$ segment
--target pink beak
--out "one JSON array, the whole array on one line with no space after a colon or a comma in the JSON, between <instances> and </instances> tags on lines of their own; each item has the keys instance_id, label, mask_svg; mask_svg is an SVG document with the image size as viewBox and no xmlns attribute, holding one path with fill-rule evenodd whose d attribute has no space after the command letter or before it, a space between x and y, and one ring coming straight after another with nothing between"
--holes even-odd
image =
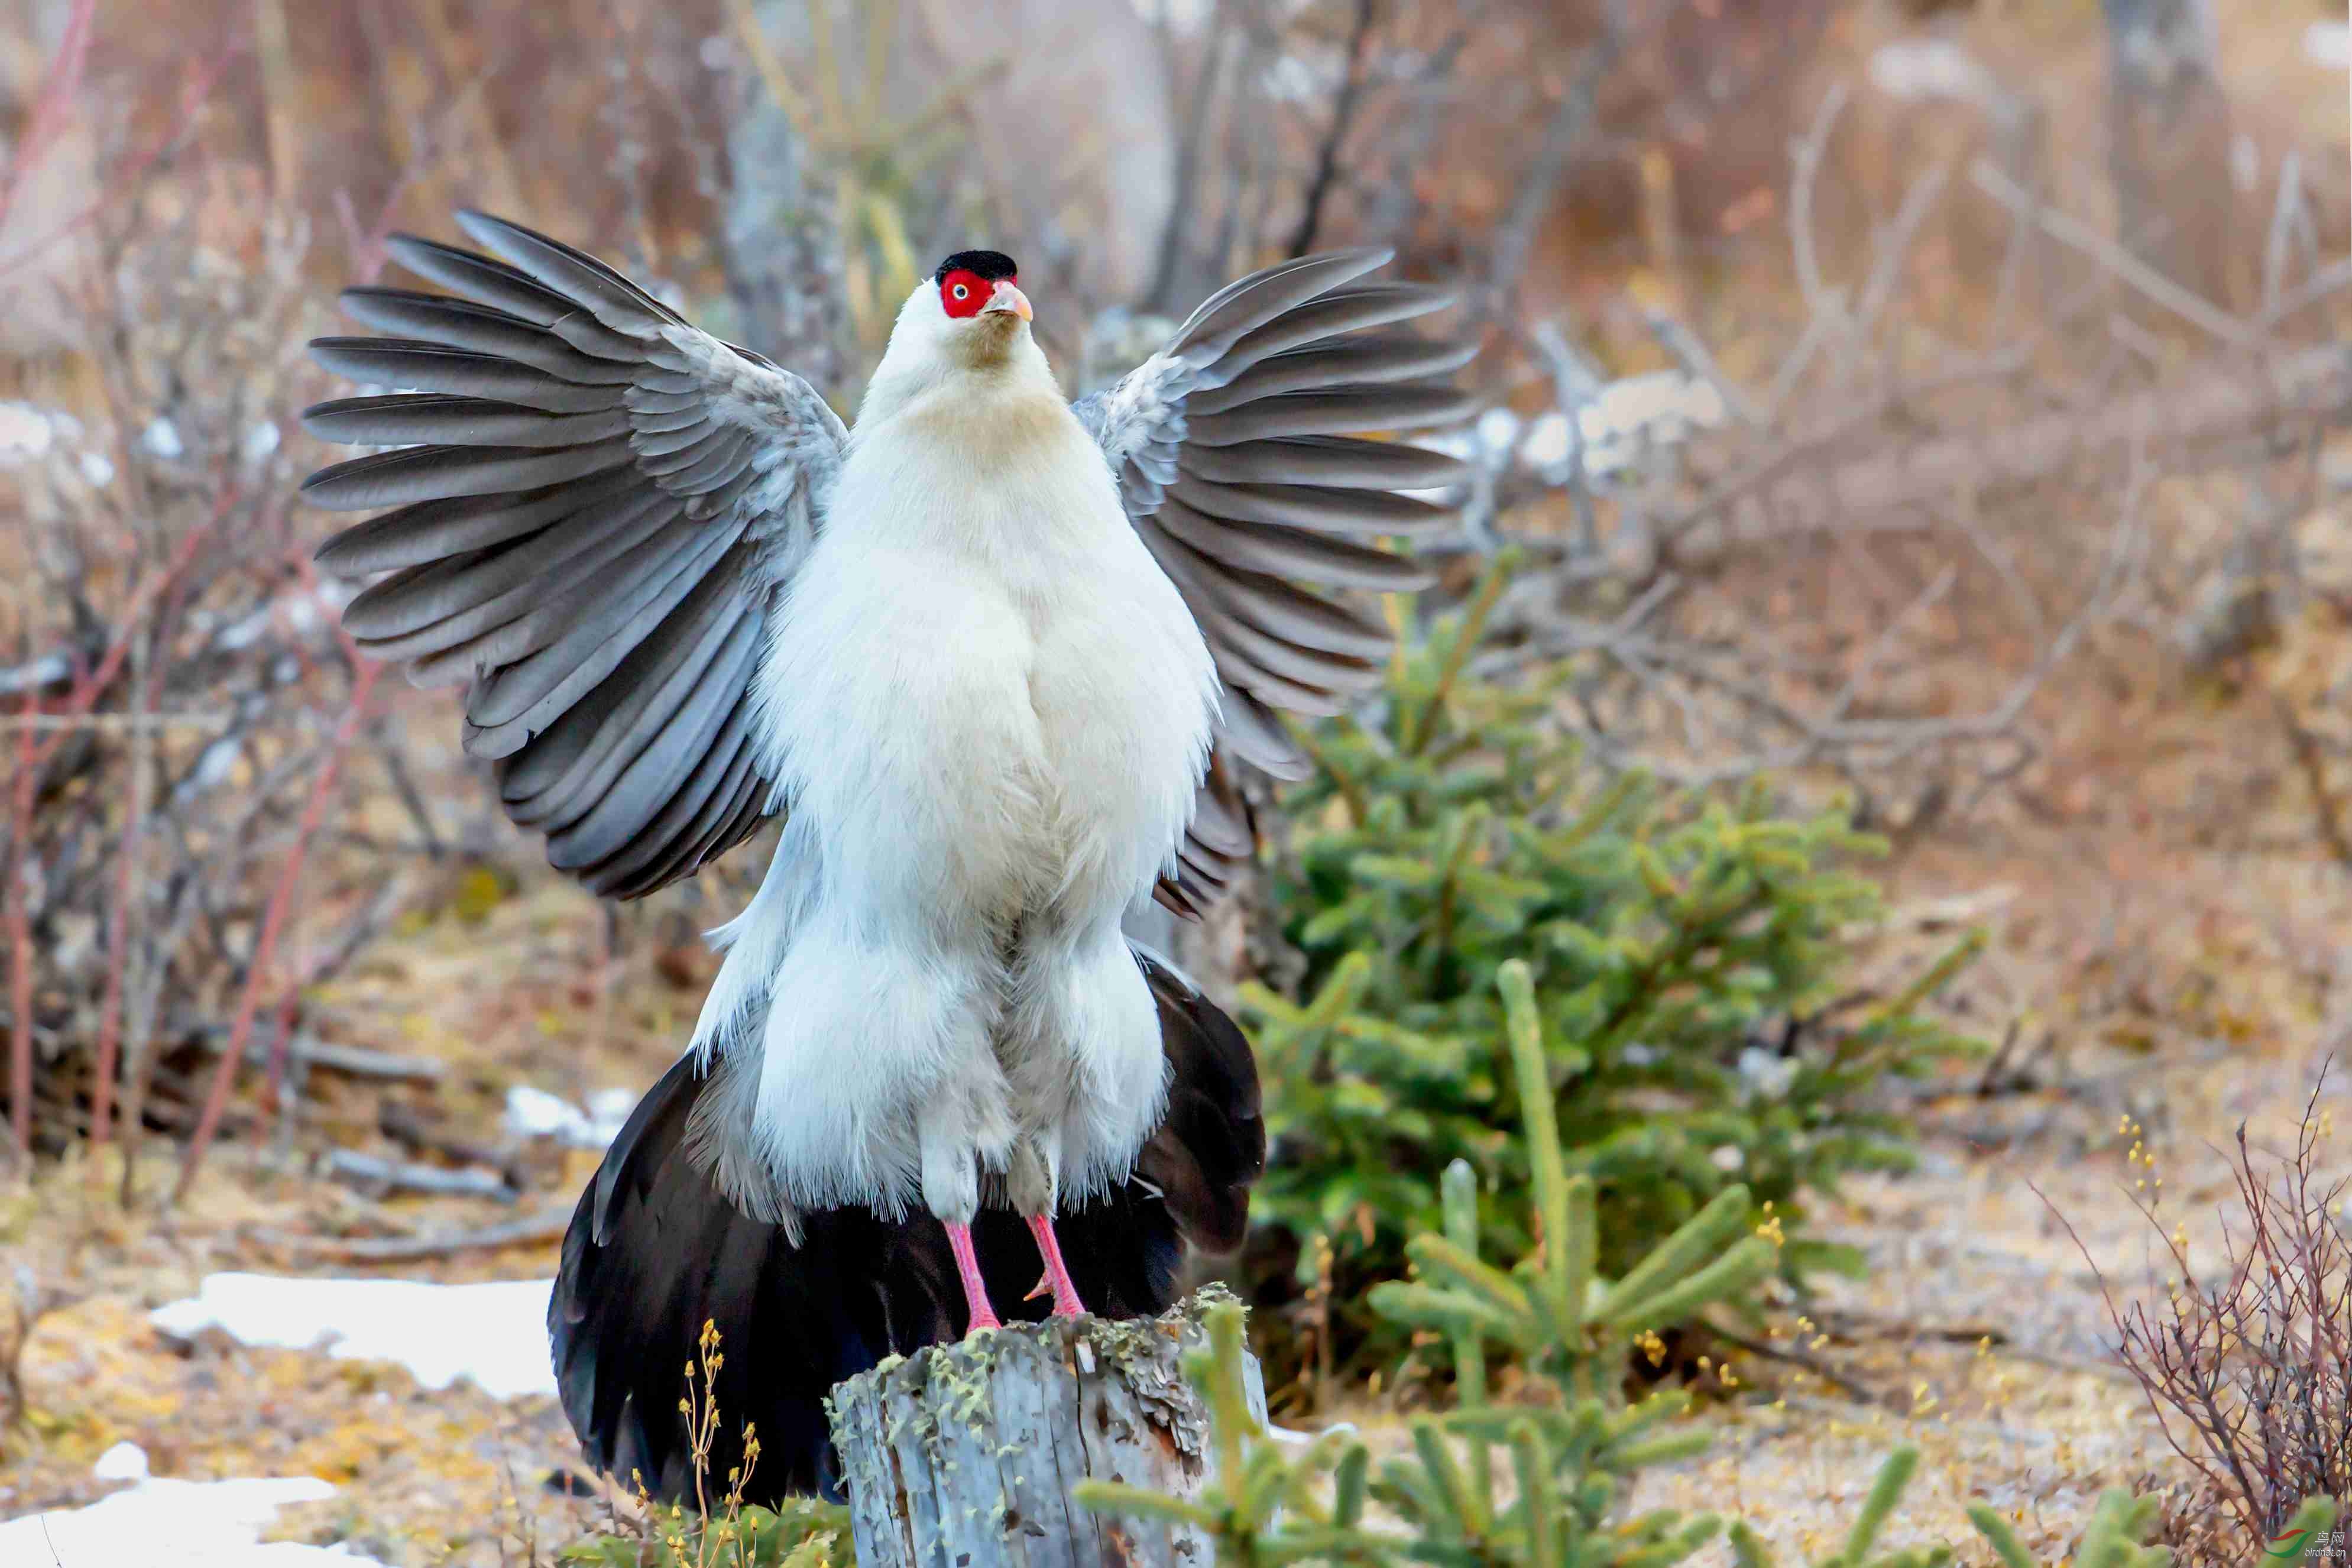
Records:
<instances>
[{"instance_id":1,"label":"pink beak","mask_svg":"<svg viewBox=\"0 0 2352 1568\"><path fill-rule=\"evenodd\" d=\"M992 299L982 313L1006 311L1017 314L1024 322L1033 321L1032 307L1027 298L1014 283L1008 279L995 283Z\"/></svg>"}]
</instances>

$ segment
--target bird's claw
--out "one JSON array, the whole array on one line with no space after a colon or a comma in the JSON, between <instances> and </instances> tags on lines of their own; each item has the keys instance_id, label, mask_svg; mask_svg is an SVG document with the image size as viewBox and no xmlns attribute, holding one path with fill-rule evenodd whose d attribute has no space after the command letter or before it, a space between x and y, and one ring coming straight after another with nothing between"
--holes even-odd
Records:
<instances>
[{"instance_id":1,"label":"bird's claw","mask_svg":"<svg viewBox=\"0 0 2352 1568\"><path fill-rule=\"evenodd\" d=\"M1026 1221L1038 1245L1045 1268L1045 1285L1049 1287L1055 1302L1051 1315L1056 1318L1075 1318L1085 1315L1085 1309L1062 1257L1050 1218L1045 1215L1028 1215Z\"/></svg>"}]
</instances>

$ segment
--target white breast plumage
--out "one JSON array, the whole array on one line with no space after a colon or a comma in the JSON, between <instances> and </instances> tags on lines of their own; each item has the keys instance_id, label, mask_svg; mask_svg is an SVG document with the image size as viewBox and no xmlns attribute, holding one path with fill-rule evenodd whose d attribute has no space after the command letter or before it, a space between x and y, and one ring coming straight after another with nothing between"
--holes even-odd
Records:
<instances>
[{"instance_id":1,"label":"white breast plumage","mask_svg":"<svg viewBox=\"0 0 2352 1568\"><path fill-rule=\"evenodd\" d=\"M1122 1174L1159 1115L1159 1024L1118 925L1175 855L1206 762L1216 683L1205 644L1183 603L1136 539L1098 450L1047 384L981 397L954 379L862 426L829 503L830 521L783 603L760 677L762 721L784 790L816 826L808 858L771 871L822 891L772 915L795 928L746 943L781 973L821 964L763 1023L754 1133L787 1203L809 1207L860 1199L970 1214L985 1172L1041 1194L1094 1191ZM980 1148L980 1169L954 1152Z\"/></svg>"},{"instance_id":2,"label":"white breast plumage","mask_svg":"<svg viewBox=\"0 0 2352 1568\"><path fill-rule=\"evenodd\" d=\"M832 524L793 585L760 678L767 733L793 797L824 825L828 869L870 890L876 901L946 921L1122 908L1144 892L1175 850L1204 763L1215 689L1213 668L1190 612L1134 536L1098 451L1055 395L992 399L974 412L943 389L868 428L852 451L831 502Z\"/></svg>"}]
</instances>

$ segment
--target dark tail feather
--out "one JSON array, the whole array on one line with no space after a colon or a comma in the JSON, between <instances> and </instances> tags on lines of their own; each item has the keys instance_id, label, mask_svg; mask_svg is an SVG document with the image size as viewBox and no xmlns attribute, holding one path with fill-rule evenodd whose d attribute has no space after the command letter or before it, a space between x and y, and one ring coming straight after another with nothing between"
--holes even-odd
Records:
<instances>
[{"instance_id":1,"label":"dark tail feather","mask_svg":"<svg viewBox=\"0 0 2352 1568\"><path fill-rule=\"evenodd\" d=\"M1164 959L1139 946L1134 952L1157 1002L1171 1073L1168 1105L1161 1122L1137 1159L1137 1176L1158 1192L1184 1239L1206 1253L1229 1253L1240 1247L1246 1226L1250 1188L1264 1171L1265 1147L1258 1077L1249 1043L1231 1019Z\"/></svg>"},{"instance_id":2,"label":"dark tail feather","mask_svg":"<svg viewBox=\"0 0 2352 1568\"><path fill-rule=\"evenodd\" d=\"M688 1115L705 1082L691 1056L676 1064L646 1096L582 1198L566 1236L549 1320L561 1401L591 1463L626 1487L637 1480L661 1499L691 1499L695 1481L688 1427L677 1407L706 1321L718 1328L724 1359L715 1387L722 1425L709 1462L718 1485L740 1460L743 1423L756 1422L763 1453L752 1480L762 1497L818 1488L827 1439L819 1400L834 1382L876 1362L889 1347L888 1303L883 1291L830 1289L819 1271L798 1266L781 1228L747 1218L724 1200L683 1148ZM887 1240L872 1216L855 1211L812 1216L807 1234L813 1255L882 1258Z\"/></svg>"},{"instance_id":3,"label":"dark tail feather","mask_svg":"<svg viewBox=\"0 0 2352 1568\"><path fill-rule=\"evenodd\" d=\"M696 1488L689 1430L677 1407L705 1321L718 1329L724 1361L714 1384L720 1426L709 1463L714 1490L741 1461L741 1431L755 1424L761 1451L745 1496L770 1504L791 1493L840 1494L822 1402L834 1384L892 1353L905 1354L961 1333L964 1303L941 1228L926 1215L892 1222L855 1207L804 1215L802 1245L732 1207L684 1148L690 1112L706 1082L691 1055L672 1067L641 1101L582 1197L565 1238L548 1321L562 1404L591 1464L625 1487L636 1478L658 1499L691 1500ZM1238 1244L1264 1150L1255 1067L1240 1031L1171 968L1138 953L1159 1003L1172 1078L1169 1116L1138 1161L1137 1178L1102 1201L1056 1220L1066 1259L1084 1300L1107 1317L1156 1314L1175 1300L1185 1239L1219 1252ZM978 1216L974 1238L992 1301L1007 1319L1042 1320L1051 1302L1029 1296L1043 1269L1020 1217L992 1209Z\"/></svg>"}]
</instances>

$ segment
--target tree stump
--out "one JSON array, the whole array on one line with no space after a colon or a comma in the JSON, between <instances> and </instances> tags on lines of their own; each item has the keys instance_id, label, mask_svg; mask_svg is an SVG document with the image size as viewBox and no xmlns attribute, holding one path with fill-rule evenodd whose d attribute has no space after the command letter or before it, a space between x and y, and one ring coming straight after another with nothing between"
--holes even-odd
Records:
<instances>
[{"instance_id":1,"label":"tree stump","mask_svg":"<svg viewBox=\"0 0 2352 1568\"><path fill-rule=\"evenodd\" d=\"M1192 1526L1090 1513L1071 1496L1080 1480L1118 1481L1181 1496L1196 1495L1214 1469L1208 1409L1184 1377L1183 1354L1207 1342L1196 1297L1158 1319L1117 1321L1086 1318L1015 1325L883 1363L835 1387L829 1405L860 1568L1211 1568L1214 1548ZM1264 1393L1255 1361L1245 1372L1252 1413L1264 1419Z\"/></svg>"}]
</instances>

